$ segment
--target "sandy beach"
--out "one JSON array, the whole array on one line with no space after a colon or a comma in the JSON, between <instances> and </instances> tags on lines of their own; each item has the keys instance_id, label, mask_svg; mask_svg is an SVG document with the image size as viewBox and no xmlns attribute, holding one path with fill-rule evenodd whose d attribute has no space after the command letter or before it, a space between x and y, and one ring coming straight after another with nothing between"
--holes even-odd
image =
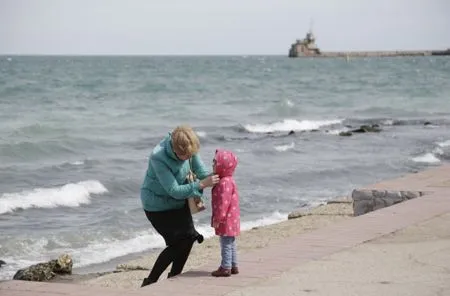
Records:
<instances>
[{"instance_id":1,"label":"sandy beach","mask_svg":"<svg viewBox=\"0 0 450 296\"><path fill-rule=\"evenodd\" d=\"M323 227L347 219L351 218L353 214L352 205L348 199L344 198L336 202L333 201L309 210L299 210L303 216L293 219L289 219L283 222L262 227L256 227L250 230L242 232L238 240L238 252L241 254L269 246L274 243L278 243L282 240L299 234ZM99 274L75 275L54 280L60 282L68 282L92 286L113 287L123 289L139 289L142 279L147 276L159 252L153 252L137 259L118 265L115 271ZM195 244L184 270L185 271L196 268L215 260L219 266L220 260L220 250L217 236L205 240L202 244ZM167 278L167 271L161 276L160 281Z\"/></svg>"}]
</instances>

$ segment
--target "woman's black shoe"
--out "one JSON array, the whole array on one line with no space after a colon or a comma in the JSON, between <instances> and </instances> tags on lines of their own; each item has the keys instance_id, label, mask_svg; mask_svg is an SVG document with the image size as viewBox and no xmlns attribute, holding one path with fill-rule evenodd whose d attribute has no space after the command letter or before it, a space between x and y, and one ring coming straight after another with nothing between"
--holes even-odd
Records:
<instances>
[{"instance_id":1,"label":"woman's black shoe","mask_svg":"<svg viewBox=\"0 0 450 296\"><path fill-rule=\"evenodd\" d=\"M196 238L197 241L200 245L204 240L204 239L203 235L199 234L198 234Z\"/></svg>"},{"instance_id":2,"label":"woman's black shoe","mask_svg":"<svg viewBox=\"0 0 450 296\"><path fill-rule=\"evenodd\" d=\"M144 278L144 279L141 285L141 288L151 284L154 283L148 278Z\"/></svg>"}]
</instances>

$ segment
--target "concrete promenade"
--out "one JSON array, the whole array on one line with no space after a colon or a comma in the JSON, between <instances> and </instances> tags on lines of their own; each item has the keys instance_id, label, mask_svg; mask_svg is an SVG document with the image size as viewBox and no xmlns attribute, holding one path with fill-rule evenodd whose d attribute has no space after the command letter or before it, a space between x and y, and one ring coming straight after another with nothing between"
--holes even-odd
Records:
<instances>
[{"instance_id":1,"label":"concrete promenade","mask_svg":"<svg viewBox=\"0 0 450 296\"><path fill-rule=\"evenodd\" d=\"M426 192L424 196L346 220L336 224L286 239L274 245L240 256L240 266L241 274L227 278L212 278L208 273L218 266L216 261L206 262L201 268L187 272L177 277L134 291L60 283L43 283L16 281L8 281L0 283L0 296L57 295L208 295L248 296L265 295L413 295L421 296L434 295L450 295L450 165L444 165L415 174L411 174L394 180L389 180L365 187L369 189L404 190Z\"/></svg>"}]
</instances>

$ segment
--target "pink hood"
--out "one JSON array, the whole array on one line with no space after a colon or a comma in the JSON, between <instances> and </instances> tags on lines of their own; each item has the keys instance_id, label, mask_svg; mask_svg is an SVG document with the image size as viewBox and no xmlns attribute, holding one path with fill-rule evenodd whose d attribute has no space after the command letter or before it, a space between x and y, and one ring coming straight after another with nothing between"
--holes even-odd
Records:
<instances>
[{"instance_id":1,"label":"pink hood","mask_svg":"<svg viewBox=\"0 0 450 296\"><path fill-rule=\"evenodd\" d=\"M232 176L238 163L238 160L236 156L230 151L221 149L217 149L216 151L215 158L214 158L216 162L216 174L218 174L220 178L225 177Z\"/></svg>"}]
</instances>

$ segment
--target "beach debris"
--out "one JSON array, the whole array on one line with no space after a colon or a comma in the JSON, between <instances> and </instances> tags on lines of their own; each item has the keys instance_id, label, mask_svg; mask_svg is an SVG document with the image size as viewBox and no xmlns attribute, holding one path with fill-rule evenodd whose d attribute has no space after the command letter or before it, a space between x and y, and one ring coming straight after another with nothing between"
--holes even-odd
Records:
<instances>
[{"instance_id":1,"label":"beach debris","mask_svg":"<svg viewBox=\"0 0 450 296\"><path fill-rule=\"evenodd\" d=\"M132 265L124 264L120 264L118 265L117 266L115 271L114 271L115 273L128 271L145 270L149 270L149 268L143 267L139 265Z\"/></svg>"},{"instance_id":2,"label":"beach debris","mask_svg":"<svg viewBox=\"0 0 450 296\"><path fill-rule=\"evenodd\" d=\"M70 274L72 273L73 260L69 254L64 254L55 259L47 262L35 264L23 269L17 271L13 278L14 280L37 281L48 281L52 279L57 275Z\"/></svg>"}]
</instances>

